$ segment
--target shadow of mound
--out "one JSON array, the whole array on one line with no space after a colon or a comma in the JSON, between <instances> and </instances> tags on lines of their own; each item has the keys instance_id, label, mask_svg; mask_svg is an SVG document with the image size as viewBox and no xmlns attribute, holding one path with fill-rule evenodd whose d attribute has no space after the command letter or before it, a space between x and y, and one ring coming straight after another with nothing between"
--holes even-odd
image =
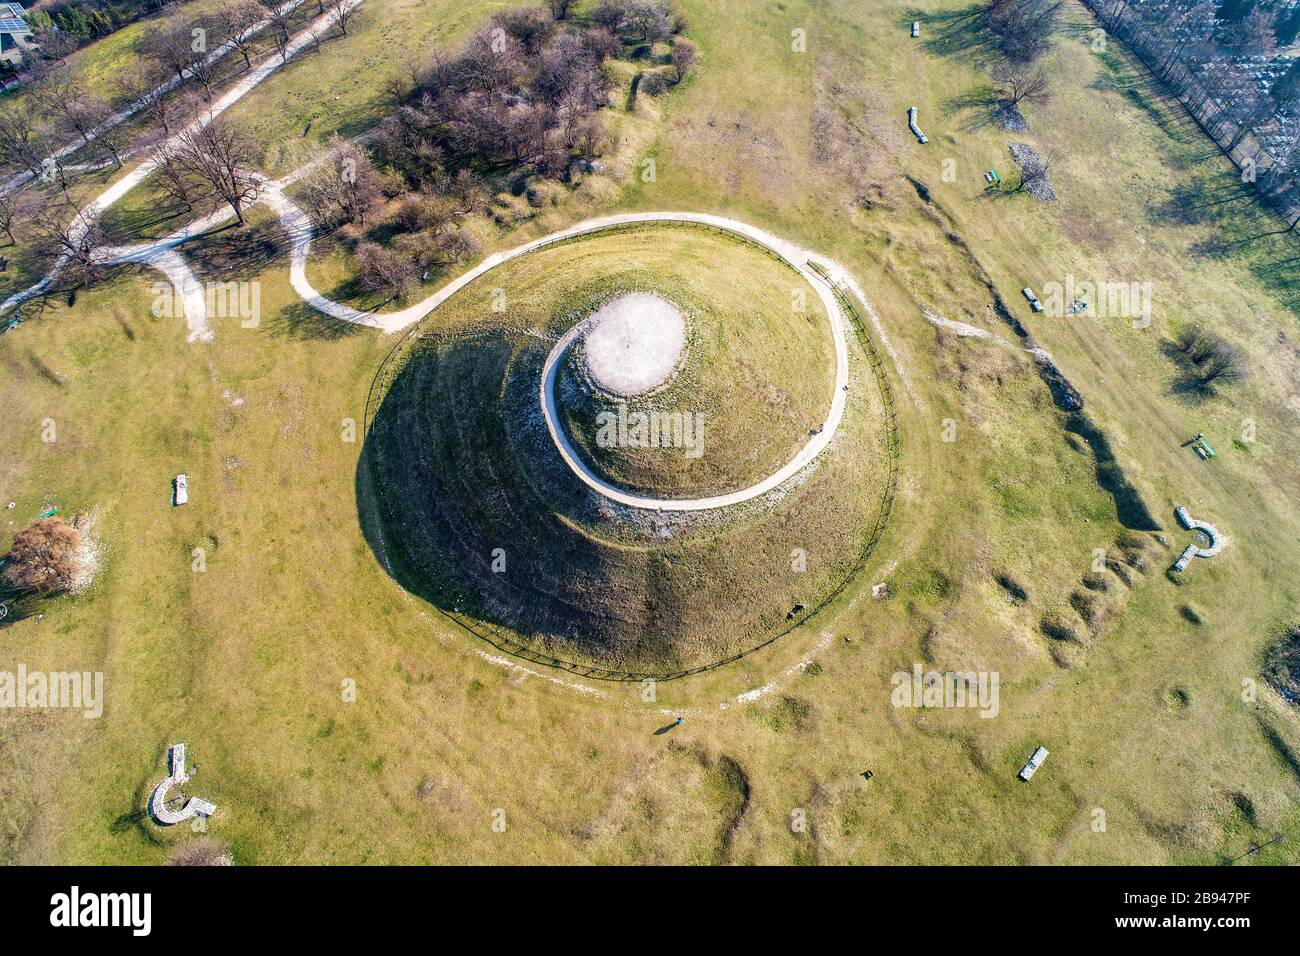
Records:
<instances>
[{"instance_id":1,"label":"shadow of mound","mask_svg":"<svg viewBox=\"0 0 1300 956\"><path fill-rule=\"evenodd\" d=\"M1153 515L1138 489L1131 483L1117 459L1105 434L1085 414L1077 412L1068 416L1066 423L1067 430L1079 436L1090 447L1096 462L1096 479L1100 487L1110 494L1115 504L1119 521L1126 529L1144 531L1159 531L1162 527Z\"/></svg>"},{"instance_id":2,"label":"shadow of mound","mask_svg":"<svg viewBox=\"0 0 1300 956\"><path fill-rule=\"evenodd\" d=\"M858 538L816 554L808 574L791 575L789 561L793 548L814 548L822 527L807 528L798 504L815 478L800 487L785 521L748 513L732 523L714 513L686 514L625 509L594 493L569 470L554 448L537 400L537 382L550 343L540 338L504 329L450 339L412 334L400 344L375 379L387 383L372 403L356 477L356 494L363 535L387 572L398 584L480 638L509 653L588 676L626 680L681 676L741 657L805 623L866 561ZM819 519L828 530L849 520L874 521L875 501L866 493L860 515L834 502Z\"/></svg>"}]
</instances>

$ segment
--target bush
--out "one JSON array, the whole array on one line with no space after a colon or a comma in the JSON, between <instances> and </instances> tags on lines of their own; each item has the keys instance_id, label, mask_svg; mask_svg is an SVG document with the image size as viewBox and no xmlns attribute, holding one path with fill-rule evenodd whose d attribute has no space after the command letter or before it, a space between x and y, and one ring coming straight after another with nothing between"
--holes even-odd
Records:
<instances>
[{"instance_id":1,"label":"bush","mask_svg":"<svg viewBox=\"0 0 1300 956\"><path fill-rule=\"evenodd\" d=\"M669 87L668 77L662 72L648 70L641 74L637 92L650 96L658 96L664 93Z\"/></svg>"},{"instance_id":2,"label":"bush","mask_svg":"<svg viewBox=\"0 0 1300 956\"><path fill-rule=\"evenodd\" d=\"M83 557L80 551L82 539L81 533L58 517L48 517L37 521L15 534L3 575L12 586L23 591L45 594L70 588L83 571Z\"/></svg>"},{"instance_id":3,"label":"bush","mask_svg":"<svg viewBox=\"0 0 1300 956\"><path fill-rule=\"evenodd\" d=\"M697 49L692 42L684 38L679 37L674 41L671 52L671 60L677 82L681 82L685 77L697 59Z\"/></svg>"},{"instance_id":4,"label":"bush","mask_svg":"<svg viewBox=\"0 0 1300 956\"><path fill-rule=\"evenodd\" d=\"M359 243L355 251L359 271L358 282L365 291L387 294L391 298L401 298L415 282L416 266L409 256L373 242L368 241Z\"/></svg>"},{"instance_id":5,"label":"bush","mask_svg":"<svg viewBox=\"0 0 1300 956\"><path fill-rule=\"evenodd\" d=\"M232 866L233 861L225 844L213 838L200 838L177 846L171 852L168 858L168 865L175 866Z\"/></svg>"}]
</instances>

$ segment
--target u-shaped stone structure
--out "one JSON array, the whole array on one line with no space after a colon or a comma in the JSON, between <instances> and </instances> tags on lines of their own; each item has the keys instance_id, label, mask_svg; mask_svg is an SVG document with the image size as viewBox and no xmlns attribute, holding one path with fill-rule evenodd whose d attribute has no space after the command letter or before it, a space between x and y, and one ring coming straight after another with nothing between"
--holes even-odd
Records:
<instances>
[{"instance_id":1,"label":"u-shaped stone structure","mask_svg":"<svg viewBox=\"0 0 1300 956\"><path fill-rule=\"evenodd\" d=\"M148 808L151 818L160 825L171 826L196 816L211 817L215 812L216 806L205 800L195 797L189 798L178 811L166 807L167 794L173 789L183 786L191 777L186 770L186 744L178 743L169 749L169 775L155 787L150 797Z\"/></svg>"},{"instance_id":2,"label":"u-shaped stone structure","mask_svg":"<svg viewBox=\"0 0 1300 956\"><path fill-rule=\"evenodd\" d=\"M1207 522L1194 519L1183 505L1175 508L1175 514L1180 524L1188 530L1202 534L1208 539L1209 545L1204 547L1195 543L1188 545L1173 566L1173 570L1182 572L1193 557L1209 558L1218 554L1226 544L1226 540L1216 528Z\"/></svg>"}]
</instances>

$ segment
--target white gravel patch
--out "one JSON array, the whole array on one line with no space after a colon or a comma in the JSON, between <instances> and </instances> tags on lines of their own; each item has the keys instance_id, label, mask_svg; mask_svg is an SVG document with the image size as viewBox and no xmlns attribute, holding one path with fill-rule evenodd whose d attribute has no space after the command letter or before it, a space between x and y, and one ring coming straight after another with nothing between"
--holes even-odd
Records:
<instances>
[{"instance_id":1,"label":"white gravel patch","mask_svg":"<svg viewBox=\"0 0 1300 956\"><path fill-rule=\"evenodd\" d=\"M586 371L596 385L609 392L623 396L641 395L658 387L668 380L678 366L686 343L686 323L679 310L671 303L656 295L638 292L620 296L605 304L590 317L582 343Z\"/></svg>"}]
</instances>

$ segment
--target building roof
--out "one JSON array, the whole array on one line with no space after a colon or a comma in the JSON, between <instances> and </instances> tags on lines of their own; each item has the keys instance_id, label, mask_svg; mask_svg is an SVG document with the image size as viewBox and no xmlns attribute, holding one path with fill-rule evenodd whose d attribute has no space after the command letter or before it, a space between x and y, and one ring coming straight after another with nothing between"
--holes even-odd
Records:
<instances>
[{"instance_id":1,"label":"building roof","mask_svg":"<svg viewBox=\"0 0 1300 956\"><path fill-rule=\"evenodd\" d=\"M8 2L0 2L0 32L13 32L26 33L30 32L30 27L23 18L25 11L21 4Z\"/></svg>"}]
</instances>

